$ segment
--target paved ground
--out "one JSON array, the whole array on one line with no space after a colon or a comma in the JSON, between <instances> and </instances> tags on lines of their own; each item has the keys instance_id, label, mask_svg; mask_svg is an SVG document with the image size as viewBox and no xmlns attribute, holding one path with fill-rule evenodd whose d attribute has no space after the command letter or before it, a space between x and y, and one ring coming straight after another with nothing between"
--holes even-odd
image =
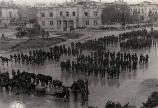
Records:
<instances>
[{"instance_id":1,"label":"paved ground","mask_svg":"<svg viewBox=\"0 0 158 108\"><path fill-rule=\"evenodd\" d=\"M118 35L119 33L128 32L132 30L122 30L124 31L120 30L114 30L112 31L78 31L77 33L83 34L85 36L82 36L77 39L68 39L67 41L63 42L62 42L56 45L66 44L64 45L70 45L71 42L81 41L81 42L87 39L99 38L100 37L111 35ZM11 50L6 50L8 51L0 51L0 54L4 55L8 54ZM22 49L20 51L26 52L30 49ZM42 47L42 49L47 49L52 46L48 46L50 47ZM135 30L139 30L137 29L132 29ZM11 53L15 52L17 51L14 51Z\"/></svg>"},{"instance_id":2,"label":"paved ground","mask_svg":"<svg viewBox=\"0 0 158 108\"><path fill-rule=\"evenodd\" d=\"M11 70L12 68L17 69L26 70L30 72L46 74L47 75L51 75L54 79L58 79L63 81L64 85L68 85L67 86L71 85L73 80L76 80L80 78L88 78L90 83L89 87L90 93L88 106L98 106L98 108L104 108L105 105L108 100L112 100L118 102L122 102L120 103L125 104L128 102L132 105L140 106L142 102L146 100L148 92L142 91L141 86L141 82L142 82L147 79L152 78L158 78L158 72L157 74L158 66L158 49L157 51L158 46L154 46L150 49L142 50L138 51L134 50L130 50L130 51L140 53L145 53L143 54L149 53L150 58L148 66L144 67L139 67L139 69L135 72L128 72L122 73L120 79L118 80L119 79L108 80L104 78L90 77L86 77L81 74L75 75L63 72L61 72L61 70L59 66L59 63L54 63L50 62L43 66L37 67L39 66L26 66L14 64L9 64L9 67L5 66L5 67L0 66L0 70L2 71ZM28 108L51 108L49 107L58 108L86 108L86 106L82 106L80 105L80 101L76 102L73 102L71 97L71 101L70 103L66 103L61 100L56 100L52 97L50 96L38 97L22 95L17 96L17 95L5 93L0 93L0 104L0 108L2 107L4 108L8 108L8 104L16 100L20 100L24 102ZM114 34L116 35L123 32L128 32L126 31L111 31L107 32L85 32L86 36L79 39L71 40L68 41L60 44L70 44L70 42L75 41L83 41L86 39L101 37L106 35L110 35ZM0 54L4 55L7 55L7 52L3 53ZM141 92L143 94L138 94Z\"/></svg>"}]
</instances>

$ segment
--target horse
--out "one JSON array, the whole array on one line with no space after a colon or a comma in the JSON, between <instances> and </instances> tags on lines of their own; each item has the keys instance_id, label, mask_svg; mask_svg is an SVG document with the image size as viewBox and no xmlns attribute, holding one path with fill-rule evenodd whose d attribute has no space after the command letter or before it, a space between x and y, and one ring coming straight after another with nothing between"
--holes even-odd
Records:
<instances>
[{"instance_id":1,"label":"horse","mask_svg":"<svg viewBox=\"0 0 158 108\"><path fill-rule=\"evenodd\" d=\"M57 80L53 80L52 84L53 82L52 86L55 87L59 86L60 88L62 85L62 81Z\"/></svg>"},{"instance_id":2,"label":"horse","mask_svg":"<svg viewBox=\"0 0 158 108\"><path fill-rule=\"evenodd\" d=\"M3 64L6 62L8 66L8 62L11 61L10 59L6 57L0 56L2 63Z\"/></svg>"}]
</instances>

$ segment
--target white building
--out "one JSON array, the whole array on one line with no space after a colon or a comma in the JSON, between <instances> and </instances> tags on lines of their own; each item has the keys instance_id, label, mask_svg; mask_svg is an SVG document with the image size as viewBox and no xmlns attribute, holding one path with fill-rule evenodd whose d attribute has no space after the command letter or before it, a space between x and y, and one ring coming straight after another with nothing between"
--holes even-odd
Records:
<instances>
[{"instance_id":1,"label":"white building","mask_svg":"<svg viewBox=\"0 0 158 108\"><path fill-rule=\"evenodd\" d=\"M11 1L11 3L5 2L1 2L0 5L0 25L2 26L6 25L4 26L9 26L7 25L15 22L15 21L18 17L18 10L16 6L15 7L15 3L14 5Z\"/></svg>"},{"instance_id":2,"label":"white building","mask_svg":"<svg viewBox=\"0 0 158 108\"><path fill-rule=\"evenodd\" d=\"M139 14L140 16L144 16L146 20L148 17L150 12L154 13L157 12L158 12L158 5L156 4L154 4L150 2L145 1L143 2L142 2L138 4L134 4L130 5L130 10L132 15L134 12L135 12Z\"/></svg>"},{"instance_id":3,"label":"white building","mask_svg":"<svg viewBox=\"0 0 158 108\"><path fill-rule=\"evenodd\" d=\"M99 6L95 5L93 1L93 4L89 4L92 2L86 1L74 1L67 4L60 5L54 6L56 5L49 7L50 6L38 7L38 11L37 15L38 19L38 22L42 28L47 29L53 30L56 31L70 31L71 29L86 28L95 28L101 25L101 8L100 10Z\"/></svg>"}]
</instances>

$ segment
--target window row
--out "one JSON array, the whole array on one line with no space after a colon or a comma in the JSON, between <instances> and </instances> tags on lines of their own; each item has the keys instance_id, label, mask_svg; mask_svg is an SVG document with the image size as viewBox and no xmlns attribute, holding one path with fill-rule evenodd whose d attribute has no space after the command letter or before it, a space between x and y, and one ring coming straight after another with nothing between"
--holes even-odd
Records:
<instances>
[{"instance_id":1,"label":"window row","mask_svg":"<svg viewBox=\"0 0 158 108\"><path fill-rule=\"evenodd\" d=\"M50 12L49 15L49 17L53 17L53 12ZM69 17L70 15L70 13L68 12L66 12L66 16ZM72 12L72 16L76 16L76 12ZM45 17L45 13L41 13L41 17ZM63 16L63 12L60 12L59 15L62 16Z\"/></svg>"},{"instance_id":2,"label":"window row","mask_svg":"<svg viewBox=\"0 0 158 108\"><path fill-rule=\"evenodd\" d=\"M66 13L66 17L69 17L70 16L70 12L67 11ZM49 17L53 17L53 12L50 12L49 15ZM84 12L85 17L86 16L89 16L89 13L88 12ZM63 12L59 12L59 14L62 18L63 15L64 17ZM95 11L94 14L94 16L98 16L98 12ZM72 12L72 16L76 16L76 12ZM45 17L45 13L41 13L41 17Z\"/></svg>"},{"instance_id":3,"label":"window row","mask_svg":"<svg viewBox=\"0 0 158 108\"><path fill-rule=\"evenodd\" d=\"M85 20L85 24L86 26L90 25L90 23L88 19L86 22ZM97 20L94 20L93 25L96 26L97 26ZM52 21L49 22L50 26L53 26L54 22ZM42 21L42 26L45 26L45 21Z\"/></svg>"},{"instance_id":4,"label":"window row","mask_svg":"<svg viewBox=\"0 0 158 108\"><path fill-rule=\"evenodd\" d=\"M55 24L53 23L55 22L51 21L49 22L50 26L53 26ZM46 24L46 22L44 21L42 21L42 26L45 26Z\"/></svg>"},{"instance_id":5,"label":"window row","mask_svg":"<svg viewBox=\"0 0 158 108\"><path fill-rule=\"evenodd\" d=\"M8 12L8 17L12 18L13 17L13 13L11 12L12 11ZM2 10L0 10L0 17L2 17Z\"/></svg>"},{"instance_id":6,"label":"window row","mask_svg":"<svg viewBox=\"0 0 158 108\"><path fill-rule=\"evenodd\" d=\"M143 13L149 11L153 10L149 8L148 10L145 8L138 8L136 9L130 9L131 12L141 12Z\"/></svg>"},{"instance_id":7,"label":"window row","mask_svg":"<svg viewBox=\"0 0 158 108\"><path fill-rule=\"evenodd\" d=\"M88 19L85 23L86 26L90 25L89 21ZM97 20L94 20L93 25L96 26L97 26Z\"/></svg>"},{"instance_id":8,"label":"window row","mask_svg":"<svg viewBox=\"0 0 158 108\"><path fill-rule=\"evenodd\" d=\"M88 12L84 12L85 17L86 16L89 16L89 13ZM94 14L94 16L98 16L98 12L95 11Z\"/></svg>"}]
</instances>

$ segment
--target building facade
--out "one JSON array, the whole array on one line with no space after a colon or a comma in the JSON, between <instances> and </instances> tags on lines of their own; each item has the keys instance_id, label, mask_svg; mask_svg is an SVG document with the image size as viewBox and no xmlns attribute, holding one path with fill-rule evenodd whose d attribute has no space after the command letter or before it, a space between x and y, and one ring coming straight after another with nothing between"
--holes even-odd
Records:
<instances>
[{"instance_id":1,"label":"building facade","mask_svg":"<svg viewBox=\"0 0 158 108\"><path fill-rule=\"evenodd\" d=\"M1 2L0 5L0 24L1 26L5 26L5 27L9 25L10 24L16 23L15 22L15 21L18 17L18 9L17 8L13 3Z\"/></svg>"},{"instance_id":2,"label":"building facade","mask_svg":"<svg viewBox=\"0 0 158 108\"><path fill-rule=\"evenodd\" d=\"M142 16L146 19L148 19L149 15L150 12L155 13L157 13L158 11L158 5L156 4L154 4L150 2L145 1L138 4L133 4L128 6L130 6L130 10L131 14L137 13L138 15Z\"/></svg>"},{"instance_id":3,"label":"building facade","mask_svg":"<svg viewBox=\"0 0 158 108\"><path fill-rule=\"evenodd\" d=\"M37 18L38 16L38 22L39 24L42 28L57 31L69 31L81 28L95 28L101 25L101 8L99 8L99 6L93 4L89 4L88 1L74 1L71 3L62 5L47 7L49 6L43 7L38 7Z\"/></svg>"},{"instance_id":4,"label":"building facade","mask_svg":"<svg viewBox=\"0 0 158 108\"><path fill-rule=\"evenodd\" d=\"M145 17L144 18L144 21L147 21L149 18L149 13L158 13L158 5L150 2L145 1L138 4L128 4L122 0L117 0L113 2L110 3L98 2L87 0L72 0L71 2L63 4L50 6L43 5L40 7L41 6L37 6L37 17L39 25L43 28L46 29L57 31L69 31L74 29L83 28L96 28L100 26L102 26L102 17L101 19L102 14L102 10L108 5L126 5L128 6L130 10L130 14L136 14L142 18L141 16Z\"/></svg>"}]
</instances>

